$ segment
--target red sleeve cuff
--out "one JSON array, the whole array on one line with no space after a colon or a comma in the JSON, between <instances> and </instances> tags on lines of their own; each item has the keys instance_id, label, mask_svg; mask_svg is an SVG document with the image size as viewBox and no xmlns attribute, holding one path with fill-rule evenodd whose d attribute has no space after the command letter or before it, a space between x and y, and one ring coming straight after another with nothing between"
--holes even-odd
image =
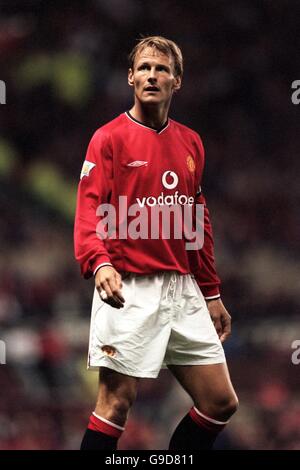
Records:
<instances>
[{"instance_id":1,"label":"red sleeve cuff","mask_svg":"<svg viewBox=\"0 0 300 470\"><path fill-rule=\"evenodd\" d=\"M217 298L220 297L220 293L219 286L217 285L210 286L206 285L202 285L202 287L198 282L198 285L205 299L213 298Z\"/></svg>"}]
</instances>

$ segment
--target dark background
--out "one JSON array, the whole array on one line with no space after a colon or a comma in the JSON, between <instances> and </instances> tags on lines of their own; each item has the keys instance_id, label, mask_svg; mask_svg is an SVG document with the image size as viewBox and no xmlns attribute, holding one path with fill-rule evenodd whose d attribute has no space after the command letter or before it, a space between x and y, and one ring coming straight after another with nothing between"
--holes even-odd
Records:
<instances>
[{"instance_id":1,"label":"dark background","mask_svg":"<svg viewBox=\"0 0 300 470\"><path fill-rule=\"evenodd\" d=\"M143 1L131 0L40 1L0 1L0 79L6 82L6 105L0 105L0 340L5 341L7 350L6 365L0 365L0 449L77 449L95 400L98 373L85 371L93 280L83 281L73 257L73 222L77 184L87 145L95 129L132 106L132 93L127 84L127 55L140 35L160 34L176 41L183 50L185 70L182 90L173 100L170 116L198 131L203 139L206 151L206 166L203 186L210 210L215 234L217 267L223 281L222 298L233 317L233 335L225 346L232 379L240 399L240 409L218 441L217 447L224 449L300 449L300 366L292 363L292 341L300 339L299 312L299 201L300 107L291 103L292 81L299 79L300 21L299 1L269 0ZM163 449L179 419L185 414L190 402L166 370L155 380L144 380L119 446L124 449Z\"/></svg>"}]
</instances>

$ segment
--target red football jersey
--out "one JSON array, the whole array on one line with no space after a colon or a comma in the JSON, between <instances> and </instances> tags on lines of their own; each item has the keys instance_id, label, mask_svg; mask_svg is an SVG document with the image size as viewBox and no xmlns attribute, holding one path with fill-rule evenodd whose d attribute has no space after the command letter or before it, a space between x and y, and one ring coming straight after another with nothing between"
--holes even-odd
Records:
<instances>
[{"instance_id":1,"label":"red football jersey","mask_svg":"<svg viewBox=\"0 0 300 470\"><path fill-rule=\"evenodd\" d=\"M212 231L208 212L203 195L199 192L204 164L204 151L201 139L197 133L185 126L171 119L159 130L144 125L136 120L128 112L122 114L96 131L89 144L85 161L82 170L78 191L74 233L75 255L81 266L82 275L87 278L93 275L100 265L110 263L120 272L130 272L146 274L164 271L176 271L180 273L192 273L206 298L218 297L220 281L215 269ZM168 236L164 236L160 225L154 237L150 228L153 218L152 207L195 205L195 203L204 204L204 243L202 249L186 250L186 238L175 236L178 213L172 217L176 227L171 228ZM106 238L99 222L104 219L108 205L115 210L115 220L114 229ZM128 236L128 229L134 225L135 233L140 230L140 236ZM148 222L149 230L142 226L144 221ZM143 217L139 219L140 225L137 221L137 214ZM122 199L122 212L119 208Z\"/></svg>"}]
</instances>

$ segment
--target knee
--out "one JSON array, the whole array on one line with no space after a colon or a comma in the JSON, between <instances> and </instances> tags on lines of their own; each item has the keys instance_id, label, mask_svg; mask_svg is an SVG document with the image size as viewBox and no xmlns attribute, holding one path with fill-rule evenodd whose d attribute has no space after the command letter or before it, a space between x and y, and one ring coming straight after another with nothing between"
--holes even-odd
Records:
<instances>
[{"instance_id":1,"label":"knee","mask_svg":"<svg viewBox=\"0 0 300 470\"><path fill-rule=\"evenodd\" d=\"M225 417L225 419L229 419L237 410L239 405L238 399L236 395L234 395L230 397L223 403L223 407L220 407L220 411Z\"/></svg>"},{"instance_id":2,"label":"knee","mask_svg":"<svg viewBox=\"0 0 300 470\"><path fill-rule=\"evenodd\" d=\"M102 367L100 371L100 376L99 391L97 399L95 412L100 416L118 425L123 426L126 421L128 412L136 397L137 391L137 379L132 377L122 375L110 369Z\"/></svg>"},{"instance_id":3,"label":"knee","mask_svg":"<svg viewBox=\"0 0 300 470\"><path fill-rule=\"evenodd\" d=\"M210 401L210 402L207 406L207 413L209 417L214 418L221 421L226 421L230 419L233 414L237 411L239 405L237 396L235 394L227 395L216 397ZM199 410L201 411L201 407ZM205 410L204 413L205 415Z\"/></svg>"},{"instance_id":4,"label":"knee","mask_svg":"<svg viewBox=\"0 0 300 470\"><path fill-rule=\"evenodd\" d=\"M106 419L107 419L113 422L122 424L126 422L127 416L130 409L135 399L135 394L129 391L122 392L120 391L109 396L107 400L106 413Z\"/></svg>"}]
</instances>

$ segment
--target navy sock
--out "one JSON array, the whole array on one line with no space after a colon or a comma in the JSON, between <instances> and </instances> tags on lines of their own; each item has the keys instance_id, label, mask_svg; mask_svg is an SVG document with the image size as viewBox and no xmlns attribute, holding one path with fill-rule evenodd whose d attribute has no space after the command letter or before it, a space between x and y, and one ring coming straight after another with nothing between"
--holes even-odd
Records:
<instances>
[{"instance_id":1,"label":"navy sock","mask_svg":"<svg viewBox=\"0 0 300 470\"><path fill-rule=\"evenodd\" d=\"M194 450L211 450L218 434L222 430L226 424L204 416L199 411L194 408L192 408L188 414L180 421L171 438L169 446L169 450L179 451Z\"/></svg>"},{"instance_id":2,"label":"navy sock","mask_svg":"<svg viewBox=\"0 0 300 470\"><path fill-rule=\"evenodd\" d=\"M88 427L84 435L81 445L80 450L116 450L119 437L120 437L124 429L120 426L113 423L93 413L90 417Z\"/></svg>"},{"instance_id":3,"label":"navy sock","mask_svg":"<svg viewBox=\"0 0 300 470\"><path fill-rule=\"evenodd\" d=\"M81 445L80 450L117 450L117 443L118 439L98 431L94 431L90 429L86 429Z\"/></svg>"}]
</instances>

